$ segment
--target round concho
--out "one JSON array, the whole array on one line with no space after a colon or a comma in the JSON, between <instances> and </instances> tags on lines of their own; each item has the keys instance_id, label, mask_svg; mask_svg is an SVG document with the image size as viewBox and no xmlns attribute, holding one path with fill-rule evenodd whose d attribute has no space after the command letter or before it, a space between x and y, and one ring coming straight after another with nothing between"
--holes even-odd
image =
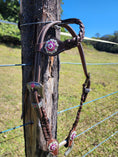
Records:
<instances>
[{"instance_id":1,"label":"round concho","mask_svg":"<svg viewBox=\"0 0 118 157\"><path fill-rule=\"evenodd\" d=\"M50 143L48 147L49 151L54 151L58 148L58 144L57 141L53 141L55 142Z\"/></svg>"},{"instance_id":2,"label":"round concho","mask_svg":"<svg viewBox=\"0 0 118 157\"><path fill-rule=\"evenodd\" d=\"M73 131L71 135L70 136L70 140L73 141L76 136L76 131Z\"/></svg>"},{"instance_id":3,"label":"round concho","mask_svg":"<svg viewBox=\"0 0 118 157\"><path fill-rule=\"evenodd\" d=\"M59 46L56 40L52 39L51 39L47 41L46 40L45 48L46 52L50 54L52 54L56 52L57 52L58 46Z\"/></svg>"}]
</instances>

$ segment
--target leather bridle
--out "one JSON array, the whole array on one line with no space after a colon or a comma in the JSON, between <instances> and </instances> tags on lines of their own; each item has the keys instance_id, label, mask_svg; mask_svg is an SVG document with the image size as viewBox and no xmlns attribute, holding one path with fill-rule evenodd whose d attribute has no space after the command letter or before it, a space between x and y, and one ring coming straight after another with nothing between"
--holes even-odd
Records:
<instances>
[{"instance_id":1,"label":"leather bridle","mask_svg":"<svg viewBox=\"0 0 118 157\"><path fill-rule=\"evenodd\" d=\"M49 56L54 56L66 50L68 50L74 47L77 47L79 52L83 68L84 73L86 78L85 82L83 85L82 93L80 102L80 106L77 112L76 118L73 124L68 136L67 135L66 142L67 140L65 147L70 147L76 135L76 128L78 124L83 103L86 99L87 95L90 90L90 74L88 74L86 64L85 58L82 46L80 42L83 40L85 31L84 30L84 26L82 22L78 19L72 18L73 19L68 19L60 21L51 22L51 23L45 25L40 32L37 39L34 64L34 70L33 81L28 83L27 87L29 91L32 95L33 96L32 101L32 105L34 108L38 108L38 114L37 114L40 120L41 125L45 140L46 140L48 150L51 154L56 155L58 154L59 145L57 140L52 138L51 128L49 122L46 112L45 108L43 106L43 86L40 81L40 72L41 74L40 68L41 70L40 64L41 60L40 59L40 55L43 54ZM51 38L50 40L46 41L45 42L45 38L49 29L55 26L56 25L66 28L73 38L67 40L63 42L56 38ZM74 32L74 30L67 24L76 24L80 26L80 31L78 35Z\"/></svg>"}]
</instances>

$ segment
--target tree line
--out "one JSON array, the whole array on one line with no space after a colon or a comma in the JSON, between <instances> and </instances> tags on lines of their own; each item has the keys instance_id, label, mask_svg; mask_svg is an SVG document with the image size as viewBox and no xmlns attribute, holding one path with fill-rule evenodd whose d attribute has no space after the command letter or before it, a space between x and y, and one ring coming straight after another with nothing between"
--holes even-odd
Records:
<instances>
[{"instance_id":1,"label":"tree line","mask_svg":"<svg viewBox=\"0 0 118 157\"><path fill-rule=\"evenodd\" d=\"M104 51L114 53L118 53L118 45L111 44L107 43L97 42L89 41L85 41L86 44L90 44L94 46L94 48L100 51ZM109 41L113 42L118 43L118 31L116 31L111 35L105 35L101 37L99 37L99 33L96 33L96 36L98 37L94 37L92 38L103 40Z\"/></svg>"},{"instance_id":2,"label":"tree line","mask_svg":"<svg viewBox=\"0 0 118 157\"><path fill-rule=\"evenodd\" d=\"M20 2L19 0L0 0L0 19L3 20L14 22L18 23L19 18ZM12 25L8 25L1 23L0 24L0 42L13 42L14 44L19 43L20 45L20 32L17 28L16 26ZM83 41L87 44L90 44L94 46L94 48L95 48L100 51L105 51L113 53L118 53L118 45L107 44L105 43L89 41ZM110 41L118 43L118 31L116 31L111 35L105 35L101 37L99 33L96 33L96 37L92 37L98 39ZM66 30L62 28L61 30L62 32ZM63 5L63 0L61 0L61 4ZM63 37L63 39L66 39L66 37ZM63 15L63 11L62 9L62 13Z\"/></svg>"},{"instance_id":3,"label":"tree line","mask_svg":"<svg viewBox=\"0 0 118 157\"><path fill-rule=\"evenodd\" d=\"M19 16L20 5L18 0L0 0L0 16L5 20L7 20L13 22L18 22Z\"/></svg>"},{"instance_id":4,"label":"tree line","mask_svg":"<svg viewBox=\"0 0 118 157\"><path fill-rule=\"evenodd\" d=\"M20 4L18 0L0 0L0 20L2 20L18 23L19 17ZM12 43L16 45L20 45L21 41L20 43L20 32L17 27L16 25L12 25L8 24L0 23L0 42L3 43L8 43L6 44L10 43L10 44Z\"/></svg>"}]
</instances>

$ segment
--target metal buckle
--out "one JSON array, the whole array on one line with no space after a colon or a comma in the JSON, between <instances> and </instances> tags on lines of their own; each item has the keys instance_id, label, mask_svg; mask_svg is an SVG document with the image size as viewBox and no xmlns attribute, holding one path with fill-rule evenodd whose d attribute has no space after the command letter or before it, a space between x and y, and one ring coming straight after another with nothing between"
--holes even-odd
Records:
<instances>
[{"instance_id":1,"label":"metal buckle","mask_svg":"<svg viewBox=\"0 0 118 157\"><path fill-rule=\"evenodd\" d=\"M81 99L84 103L86 99L88 94L91 90L89 87L90 87L90 73L89 73L87 78L86 79L84 84L83 85L83 90L82 99Z\"/></svg>"},{"instance_id":2,"label":"metal buckle","mask_svg":"<svg viewBox=\"0 0 118 157\"><path fill-rule=\"evenodd\" d=\"M39 109L43 106L43 102L41 100L38 104L36 103L32 103L32 107L35 108L39 108Z\"/></svg>"},{"instance_id":3,"label":"metal buckle","mask_svg":"<svg viewBox=\"0 0 118 157\"><path fill-rule=\"evenodd\" d=\"M64 155L67 156L68 156L68 155L72 150L74 146L74 141L73 141L71 146L69 147L68 148Z\"/></svg>"},{"instance_id":4,"label":"metal buckle","mask_svg":"<svg viewBox=\"0 0 118 157\"><path fill-rule=\"evenodd\" d=\"M85 88L85 93L87 94L92 90L90 88Z\"/></svg>"}]
</instances>

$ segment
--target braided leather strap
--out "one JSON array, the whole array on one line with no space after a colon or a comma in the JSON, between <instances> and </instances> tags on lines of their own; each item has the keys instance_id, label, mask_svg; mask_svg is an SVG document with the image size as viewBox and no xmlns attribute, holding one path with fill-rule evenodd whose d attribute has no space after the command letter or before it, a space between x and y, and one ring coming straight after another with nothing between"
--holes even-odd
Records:
<instances>
[{"instance_id":1,"label":"braided leather strap","mask_svg":"<svg viewBox=\"0 0 118 157\"><path fill-rule=\"evenodd\" d=\"M62 25L64 22L64 25L67 24L65 25L70 24L76 24L80 26L80 28L79 26L80 30L78 36L79 38L80 36L80 43L84 38L85 32L85 28L83 24L80 19L72 18L70 19L62 20Z\"/></svg>"},{"instance_id":2,"label":"braided leather strap","mask_svg":"<svg viewBox=\"0 0 118 157\"><path fill-rule=\"evenodd\" d=\"M82 111L83 101L84 103L86 99L89 91L90 91L90 76L88 75L87 79L86 79L84 84L83 85L82 93L80 102L80 106L77 112L76 118L69 133L68 137L66 139L67 143L66 143L65 147L70 147L71 146L73 141L76 136L76 131L75 131L79 121L80 117L81 109ZM73 139L71 138L73 135Z\"/></svg>"}]
</instances>

